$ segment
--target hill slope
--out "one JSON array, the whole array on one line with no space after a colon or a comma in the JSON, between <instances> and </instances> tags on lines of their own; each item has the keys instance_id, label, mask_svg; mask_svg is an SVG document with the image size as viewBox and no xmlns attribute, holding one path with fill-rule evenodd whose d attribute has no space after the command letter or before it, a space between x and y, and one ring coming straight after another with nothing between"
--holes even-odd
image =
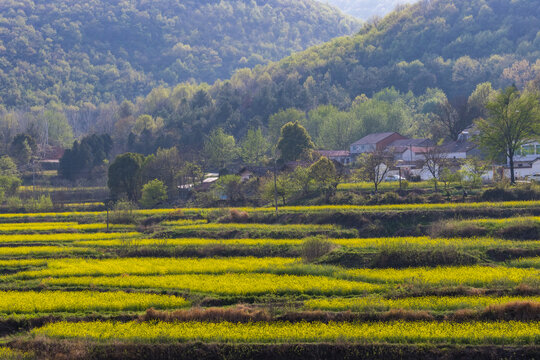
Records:
<instances>
[{"instance_id":1,"label":"hill slope","mask_svg":"<svg viewBox=\"0 0 540 360\"><path fill-rule=\"evenodd\" d=\"M345 13L356 17L362 19L366 20L374 16L383 16L394 10L398 5L416 2L417 0L319 0L323 3L326 3L336 7Z\"/></svg>"},{"instance_id":2,"label":"hill slope","mask_svg":"<svg viewBox=\"0 0 540 360\"><path fill-rule=\"evenodd\" d=\"M269 117L280 110L294 107L306 111L323 104L332 104L342 109L348 109L356 97L362 94L370 96L380 90L392 86L403 93L411 91L418 95L430 88L440 88L451 98L468 97L479 83L490 81L495 88L515 83L520 86L540 74L540 62L535 63L540 57L540 9L535 2L524 0L474 0L468 1L435 0L422 2L391 14L379 22L366 25L357 36L340 38L293 55L279 62L249 70L241 70L228 82L218 83L210 88L201 87L193 89L191 85L183 85L169 93L156 91L151 94L142 109L151 114L166 119L166 128L182 134L182 141L191 142L201 139L212 128L218 126L240 138L250 126L268 126ZM189 109L185 104L193 104Z\"/></svg>"},{"instance_id":3,"label":"hill slope","mask_svg":"<svg viewBox=\"0 0 540 360\"><path fill-rule=\"evenodd\" d=\"M0 94L3 104L10 106L36 105L52 101L71 104L83 101L95 102L126 98L132 99L161 84L173 84L191 79L212 82L219 78L228 78L236 68L262 64L270 60L278 60L291 53L345 34L351 34L359 28L359 21L344 15L332 7L310 0L151 0L122 1L98 0L5 0L0 3Z\"/></svg>"}]
</instances>

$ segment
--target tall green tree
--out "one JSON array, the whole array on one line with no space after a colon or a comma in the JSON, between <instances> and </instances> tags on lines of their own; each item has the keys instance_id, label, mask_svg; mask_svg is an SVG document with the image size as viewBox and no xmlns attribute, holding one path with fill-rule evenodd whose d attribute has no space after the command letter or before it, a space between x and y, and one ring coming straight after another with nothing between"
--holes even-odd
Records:
<instances>
[{"instance_id":1,"label":"tall green tree","mask_svg":"<svg viewBox=\"0 0 540 360\"><path fill-rule=\"evenodd\" d=\"M2 201L4 195L14 195L22 182L19 177L19 173L16 165L13 161L9 156L2 156L0 159L0 201Z\"/></svg>"},{"instance_id":2,"label":"tall green tree","mask_svg":"<svg viewBox=\"0 0 540 360\"><path fill-rule=\"evenodd\" d=\"M290 122L294 123L295 122L302 124L306 123L306 115L303 111L293 108L288 109L279 111L279 112L271 116L268 121L268 127L269 135L271 143L275 143L279 139L282 127L286 124Z\"/></svg>"},{"instance_id":3,"label":"tall green tree","mask_svg":"<svg viewBox=\"0 0 540 360\"><path fill-rule=\"evenodd\" d=\"M520 93L513 85L500 92L493 101L488 103L487 108L489 113L489 117L485 119L480 119L476 121L479 132L478 139L480 146L494 159L498 158L502 155L507 159L510 169L511 184L515 183L514 157L521 146L536 139L540 134L540 106L538 98L538 94L529 92Z\"/></svg>"},{"instance_id":4,"label":"tall green tree","mask_svg":"<svg viewBox=\"0 0 540 360\"><path fill-rule=\"evenodd\" d=\"M0 157L0 175L5 176L15 176L15 177L19 175L16 164L15 163L9 156L5 155L5 156Z\"/></svg>"},{"instance_id":5,"label":"tall green tree","mask_svg":"<svg viewBox=\"0 0 540 360\"><path fill-rule=\"evenodd\" d=\"M43 114L43 119L47 127L47 142L52 145L56 145L58 146L65 147L69 146L73 139L73 131L65 115L61 112L53 110L46 110Z\"/></svg>"},{"instance_id":6,"label":"tall green tree","mask_svg":"<svg viewBox=\"0 0 540 360\"><path fill-rule=\"evenodd\" d=\"M216 169L220 170L226 167L230 162L236 158L237 154L236 143L234 137L225 133L220 127L212 132L205 142L204 145L204 152L208 165Z\"/></svg>"},{"instance_id":7,"label":"tall green tree","mask_svg":"<svg viewBox=\"0 0 540 360\"><path fill-rule=\"evenodd\" d=\"M111 137L107 134L98 135L94 134L84 138L80 141L75 141L71 149L66 149L60 161L59 168L59 175L66 179L73 180L83 177L88 177L92 175L92 170L97 167L104 168L105 164L109 157L113 144ZM96 176L105 175L100 170Z\"/></svg>"},{"instance_id":8,"label":"tall green tree","mask_svg":"<svg viewBox=\"0 0 540 360\"><path fill-rule=\"evenodd\" d=\"M310 166L309 171L310 176L314 181L320 192L323 192L326 196L327 200L335 191L337 187L338 183L338 177L336 169L334 163L326 157L321 157L319 160Z\"/></svg>"},{"instance_id":9,"label":"tall green tree","mask_svg":"<svg viewBox=\"0 0 540 360\"><path fill-rule=\"evenodd\" d=\"M303 156L309 155L310 151L314 148L314 145L309 134L304 127L297 122L290 122L281 127L281 136L278 142L277 147L281 154L281 160L286 162L289 161L294 161L299 159Z\"/></svg>"},{"instance_id":10,"label":"tall green tree","mask_svg":"<svg viewBox=\"0 0 540 360\"><path fill-rule=\"evenodd\" d=\"M125 195L126 195L129 201L136 201L138 200L141 188L141 169L144 162L144 158L141 154L131 153L125 153L117 157L108 169L108 186L113 197L117 199Z\"/></svg>"},{"instance_id":11,"label":"tall green tree","mask_svg":"<svg viewBox=\"0 0 540 360\"><path fill-rule=\"evenodd\" d=\"M175 146L168 149L159 148L155 155L151 155L146 158L142 171L143 181L144 182L150 181L152 179L157 179L163 182L168 190L168 197L171 198L176 194L177 188L176 183L178 179L176 175L182 166L182 160L178 150Z\"/></svg>"},{"instance_id":12,"label":"tall green tree","mask_svg":"<svg viewBox=\"0 0 540 360\"><path fill-rule=\"evenodd\" d=\"M257 165L261 163L268 152L271 146L262 133L261 127L256 130L249 129L247 134L244 140L241 145L241 156L243 161L247 164L253 165Z\"/></svg>"},{"instance_id":13,"label":"tall green tree","mask_svg":"<svg viewBox=\"0 0 540 360\"><path fill-rule=\"evenodd\" d=\"M18 134L12 141L9 149L9 153L12 158L16 161L18 165L27 165L37 151L37 145L33 137L29 135L25 134Z\"/></svg>"},{"instance_id":14,"label":"tall green tree","mask_svg":"<svg viewBox=\"0 0 540 360\"><path fill-rule=\"evenodd\" d=\"M348 149L351 144L360 138L362 129L358 118L349 112L344 112L335 110L321 125L319 132L319 137L316 139L317 145L325 149L333 150Z\"/></svg>"},{"instance_id":15,"label":"tall green tree","mask_svg":"<svg viewBox=\"0 0 540 360\"><path fill-rule=\"evenodd\" d=\"M204 173L202 169L198 164L190 162L185 162L178 171L176 175L176 179L183 185L187 185L189 184L193 185L198 184L202 182L204 178Z\"/></svg>"}]
</instances>

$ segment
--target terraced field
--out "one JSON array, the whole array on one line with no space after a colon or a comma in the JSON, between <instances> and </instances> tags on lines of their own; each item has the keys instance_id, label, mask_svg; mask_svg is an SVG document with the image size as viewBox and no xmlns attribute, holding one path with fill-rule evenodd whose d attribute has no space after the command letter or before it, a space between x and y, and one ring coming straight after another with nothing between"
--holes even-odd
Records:
<instances>
[{"instance_id":1,"label":"terraced field","mask_svg":"<svg viewBox=\"0 0 540 360\"><path fill-rule=\"evenodd\" d=\"M230 358L241 353L284 358L342 358L356 353L373 358L395 359L462 355L486 358L535 358L540 352L540 239L499 238L496 234L477 237L430 237L431 223L416 224L425 233L418 236L375 237L363 231L365 224L356 224L347 217L389 211L405 216L419 211L437 213L434 224L446 215L445 221L462 221L455 213L456 205L412 206L281 208L282 214L302 215L300 223L285 222L268 209L165 209L137 212L131 224L109 224L109 233L102 213L3 214L0 220L0 358L89 358L122 358L122 354L150 352L154 358L188 358L196 348L200 358ZM538 223L539 202L460 204L469 211L478 211L478 218L466 219L467 225L500 229L510 225ZM505 218L486 218L486 207L500 214L511 215ZM321 214L336 221L321 222ZM381 226L393 226L387 218Z\"/></svg>"}]
</instances>

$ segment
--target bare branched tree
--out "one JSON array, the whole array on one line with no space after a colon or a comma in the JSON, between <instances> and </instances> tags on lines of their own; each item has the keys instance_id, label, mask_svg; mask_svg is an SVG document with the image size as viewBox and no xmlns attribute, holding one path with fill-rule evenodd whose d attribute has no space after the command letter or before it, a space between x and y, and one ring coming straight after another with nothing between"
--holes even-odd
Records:
<instances>
[{"instance_id":1,"label":"bare branched tree","mask_svg":"<svg viewBox=\"0 0 540 360\"><path fill-rule=\"evenodd\" d=\"M432 176L434 183L435 191L438 191L438 181L441 175L443 169L448 163L447 155L441 146L433 146L428 148L422 152L423 160L422 167L426 169Z\"/></svg>"},{"instance_id":2,"label":"bare branched tree","mask_svg":"<svg viewBox=\"0 0 540 360\"><path fill-rule=\"evenodd\" d=\"M459 135L472 121L470 109L467 102L467 98L455 98L451 103L447 100L439 105L437 111L437 115L439 122L444 130L446 137L452 140L457 140Z\"/></svg>"},{"instance_id":3,"label":"bare branched tree","mask_svg":"<svg viewBox=\"0 0 540 360\"><path fill-rule=\"evenodd\" d=\"M378 186L386 177L391 168L394 164L394 160L392 154L382 151L374 151L376 152L363 154L356 160L359 168L356 174L358 178L364 181L368 181L373 183L375 188L375 192L378 192Z\"/></svg>"}]
</instances>

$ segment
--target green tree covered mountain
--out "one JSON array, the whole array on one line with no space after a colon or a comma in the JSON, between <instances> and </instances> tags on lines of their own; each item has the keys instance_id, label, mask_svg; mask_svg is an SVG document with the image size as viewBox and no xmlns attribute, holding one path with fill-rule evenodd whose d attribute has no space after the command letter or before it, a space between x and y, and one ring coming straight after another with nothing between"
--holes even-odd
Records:
<instances>
[{"instance_id":1,"label":"green tree covered mountain","mask_svg":"<svg viewBox=\"0 0 540 360\"><path fill-rule=\"evenodd\" d=\"M354 36L338 38L272 63L237 70L229 80L217 81L211 85L191 81L172 86L159 86L131 103L114 101L97 104L87 103L73 107L48 105L22 113L11 110L0 112L0 133L6 140L23 131L42 142L56 133L56 143L65 144L68 132L52 131L70 125L75 137L91 133L106 133L111 135L117 152L131 151L149 154L160 148L178 146L182 153L201 157L204 142L215 129L222 129L225 136L233 135L239 145L244 143L249 132L263 134L271 145L275 145L282 125L291 120L305 124L317 147L329 149L344 149L351 142L371 132L398 131L407 135L455 138L456 133L472 122L491 91L513 84L522 89L533 80L540 89L540 10L535 3L527 0L430 0L410 5L367 24ZM117 81L98 78L103 87L122 86L123 74ZM91 96L77 93L81 98L93 101ZM72 78L78 73L74 68Z\"/></svg>"},{"instance_id":2,"label":"green tree covered mountain","mask_svg":"<svg viewBox=\"0 0 540 360\"><path fill-rule=\"evenodd\" d=\"M218 126L238 138L242 138L248 128L268 127L271 115L288 108L294 108L307 112L321 105L331 104L342 110L349 110L357 98L362 102L361 94L371 97L382 89L393 87L402 94L411 93L419 97L429 89L439 88L450 99L467 98L481 82L491 82L495 89L515 83L519 88L540 75L540 9L536 3L526 0L435 0L421 2L392 13L380 21L368 24L355 36L339 38L296 54L275 63L239 71L228 81L216 83L212 86L180 85L173 89L155 89L140 106L140 111L164 119L164 131L186 143L193 143Z\"/></svg>"},{"instance_id":3,"label":"green tree covered mountain","mask_svg":"<svg viewBox=\"0 0 540 360\"><path fill-rule=\"evenodd\" d=\"M326 3L334 6L346 13L361 19L367 20L375 16L383 16L391 12L399 5L411 3L418 1L419 0L319 0L323 3Z\"/></svg>"},{"instance_id":4,"label":"green tree covered mountain","mask_svg":"<svg viewBox=\"0 0 540 360\"><path fill-rule=\"evenodd\" d=\"M360 22L329 6L310 0L137 0L130 1L107 0L5 0L0 2L0 102L9 107L33 106L53 102L69 104L129 99L146 94L153 86L170 85L189 80L212 82L219 78L228 78L238 67L249 67L275 60L338 36L350 34L358 30Z\"/></svg>"}]
</instances>

